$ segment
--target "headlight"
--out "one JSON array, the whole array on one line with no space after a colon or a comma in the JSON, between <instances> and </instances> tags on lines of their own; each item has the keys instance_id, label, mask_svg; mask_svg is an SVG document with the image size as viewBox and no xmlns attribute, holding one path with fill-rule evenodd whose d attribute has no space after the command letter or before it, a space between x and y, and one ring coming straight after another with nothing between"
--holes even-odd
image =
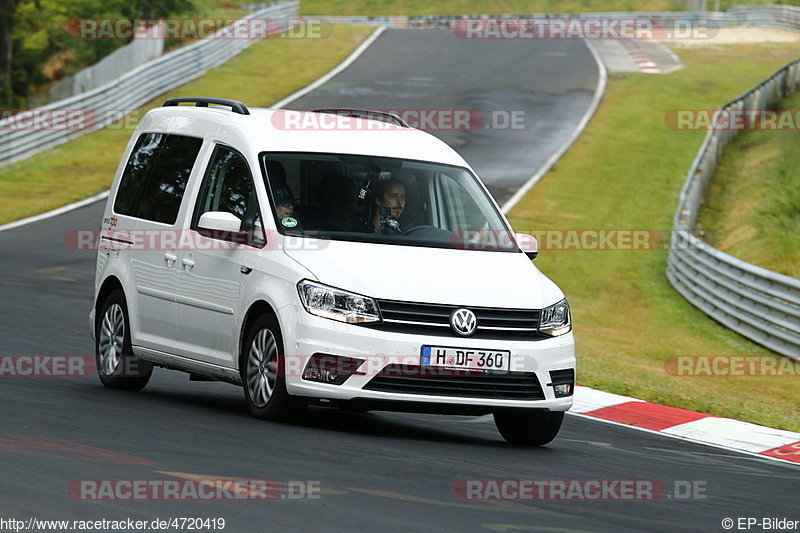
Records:
<instances>
[{"instance_id":1,"label":"headlight","mask_svg":"<svg viewBox=\"0 0 800 533\"><path fill-rule=\"evenodd\" d=\"M304 280L298 283L298 291L302 302L305 308L309 313L341 322L361 324L380 321L380 316L376 302L371 298L352 293L311 281Z\"/></svg>"},{"instance_id":2,"label":"headlight","mask_svg":"<svg viewBox=\"0 0 800 533\"><path fill-rule=\"evenodd\" d=\"M539 332L554 337L568 333L571 329L571 322L569 306L565 298L559 302L542 310L540 318Z\"/></svg>"}]
</instances>

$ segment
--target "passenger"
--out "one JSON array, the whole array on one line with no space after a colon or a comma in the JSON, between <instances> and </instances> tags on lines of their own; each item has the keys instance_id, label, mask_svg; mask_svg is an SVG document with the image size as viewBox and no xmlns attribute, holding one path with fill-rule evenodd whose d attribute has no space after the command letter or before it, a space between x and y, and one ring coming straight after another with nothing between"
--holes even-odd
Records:
<instances>
[{"instance_id":1,"label":"passenger","mask_svg":"<svg viewBox=\"0 0 800 533\"><path fill-rule=\"evenodd\" d=\"M294 199L292 191L290 190L288 186L283 186L276 189L274 193L276 212L279 220L282 220L286 218L292 218L294 215Z\"/></svg>"}]
</instances>

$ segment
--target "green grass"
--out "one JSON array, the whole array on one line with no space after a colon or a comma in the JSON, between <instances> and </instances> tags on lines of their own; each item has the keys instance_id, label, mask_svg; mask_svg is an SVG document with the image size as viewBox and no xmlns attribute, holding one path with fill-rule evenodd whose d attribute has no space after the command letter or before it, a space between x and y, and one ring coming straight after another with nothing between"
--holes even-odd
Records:
<instances>
[{"instance_id":1,"label":"green grass","mask_svg":"<svg viewBox=\"0 0 800 533\"><path fill-rule=\"evenodd\" d=\"M699 217L698 227L708 232L708 242L729 254L762 267L794 277L800 277L800 161L800 138L797 131L766 131L743 132L726 148L718 165ZM795 111L800 105L800 94L783 101L781 108Z\"/></svg>"},{"instance_id":2,"label":"green grass","mask_svg":"<svg viewBox=\"0 0 800 533\"><path fill-rule=\"evenodd\" d=\"M606 12L613 11L667 11L681 9L682 3L678 0L484 0L445 0L434 2L423 0L302 0L300 6L301 15L363 15L367 16L400 15L495 14Z\"/></svg>"},{"instance_id":3,"label":"green grass","mask_svg":"<svg viewBox=\"0 0 800 533\"><path fill-rule=\"evenodd\" d=\"M274 39L258 42L224 64L208 72L205 76L160 96L133 113L132 117L141 117L147 110L160 105L169 97L193 95L227 97L237 99L255 107L267 106L317 79L337 65L375 29L336 25L331 36L324 39ZM85 135L65 144L40 153L26 160L0 168L0 224L49 210L105 190L110 186L120 158L135 125L135 120L127 124L119 123L102 130Z\"/></svg>"},{"instance_id":4,"label":"green grass","mask_svg":"<svg viewBox=\"0 0 800 533\"><path fill-rule=\"evenodd\" d=\"M705 132L671 130L664 124L665 113L672 109L713 109L745 91L796 56L797 47L778 45L734 45L692 49L675 49L687 67L668 75L612 74L604 100L583 134L551 171L509 214L517 230L624 228L669 231L680 188ZM666 250L646 251L543 250L536 264L564 289L573 309L579 366L578 377L581 384L665 404L792 430L800 430L800 397L797 393L797 378L783 377L672 377L665 372L664 362L674 355L766 355L769 351L726 329L686 302L669 284L665 276Z\"/></svg>"},{"instance_id":5,"label":"green grass","mask_svg":"<svg viewBox=\"0 0 800 533\"><path fill-rule=\"evenodd\" d=\"M192 0L195 7L192 13L186 15L187 17L196 18L226 18L237 19L247 15L250 11L240 5L236 5L240 2L231 2L216 0Z\"/></svg>"}]
</instances>

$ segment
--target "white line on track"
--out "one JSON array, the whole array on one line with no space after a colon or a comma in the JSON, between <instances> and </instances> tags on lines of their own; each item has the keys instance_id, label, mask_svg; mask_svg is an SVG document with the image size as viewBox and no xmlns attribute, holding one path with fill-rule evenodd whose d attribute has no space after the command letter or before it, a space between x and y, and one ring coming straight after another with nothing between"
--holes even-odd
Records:
<instances>
[{"instance_id":1,"label":"white line on track","mask_svg":"<svg viewBox=\"0 0 800 533\"><path fill-rule=\"evenodd\" d=\"M43 213L28 217L0 226L0 231L8 230L57 216L92 204L105 199L110 195L108 190L90 197Z\"/></svg>"},{"instance_id":2,"label":"white line on track","mask_svg":"<svg viewBox=\"0 0 800 533\"><path fill-rule=\"evenodd\" d=\"M588 415L567 411L568 415L607 424L660 436L671 439L684 441L743 454L773 462L778 462L798 467L797 463L779 458L741 449L710 442L699 440L677 435L665 433L664 432L630 425L606 419L602 419Z\"/></svg>"}]
</instances>

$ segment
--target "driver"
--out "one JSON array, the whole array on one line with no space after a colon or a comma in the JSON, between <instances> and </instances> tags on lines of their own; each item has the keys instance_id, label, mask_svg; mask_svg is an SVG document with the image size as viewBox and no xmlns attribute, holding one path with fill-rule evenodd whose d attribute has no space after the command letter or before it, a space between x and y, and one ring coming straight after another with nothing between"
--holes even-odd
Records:
<instances>
[{"instance_id":1,"label":"driver","mask_svg":"<svg viewBox=\"0 0 800 533\"><path fill-rule=\"evenodd\" d=\"M371 221L371 231L378 233L401 233L399 218L405 210L406 202L406 188L403 182L395 178L390 178L392 179L379 181L374 185L373 196L376 206L375 212Z\"/></svg>"}]
</instances>

